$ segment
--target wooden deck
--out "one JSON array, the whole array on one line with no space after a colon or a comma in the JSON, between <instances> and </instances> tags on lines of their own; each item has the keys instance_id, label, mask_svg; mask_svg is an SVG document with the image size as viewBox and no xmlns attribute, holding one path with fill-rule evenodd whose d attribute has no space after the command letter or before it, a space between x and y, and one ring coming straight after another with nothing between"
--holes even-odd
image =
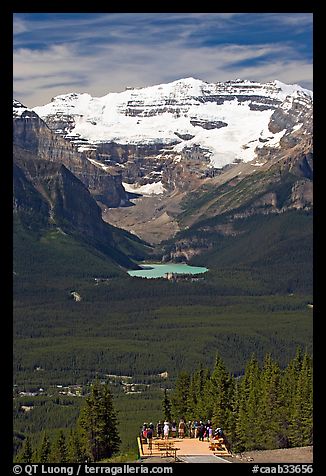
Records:
<instances>
[{"instance_id":1,"label":"wooden deck","mask_svg":"<svg viewBox=\"0 0 326 476\"><path fill-rule=\"evenodd\" d=\"M176 461L178 457L187 456L203 456L208 455L213 456L213 455L225 457L230 457L231 453L226 449L224 445L220 443L219 446L214 442L203 441L193 438L170 438L167 440L153 438L152 442L152 446L151 450L146 442L141 442L139 436L137 440L138 442L139 454L141 458L147 458L155 456L162 456L160 457L172 456Z\"/></svg>"}]
</instances>

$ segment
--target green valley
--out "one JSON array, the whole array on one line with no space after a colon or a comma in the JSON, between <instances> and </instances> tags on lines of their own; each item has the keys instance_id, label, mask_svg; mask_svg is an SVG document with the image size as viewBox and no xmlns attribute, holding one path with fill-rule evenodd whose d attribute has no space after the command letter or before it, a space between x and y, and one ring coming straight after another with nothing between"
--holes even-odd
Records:
<instances>
[{"instance_id":1,"label":"green valley","mask_svg":"<svg viewBox=\"0 0 326 476\"><path fill-rule=\"evenodd\" d=\"M126 393L121 383L112 386L121 426L122 451L135 450L135 434L143 421L161 417L163 388L172 388L180 371L190 371L199 365L212 366L218 351L229 371L236 375L242 375L247 362L254 351L261 362L268 351L284 368L293 357L298 346L312 354L311 236L308 213L291 212L279 216L255 217L244 220L243 232L228 240L218 239L211 250L192 260L196 264L209 264L209 272L198 282L132 278L108 256L57 230L36 235L17 224L14 245L14 336L15 430L21 438L30 433L36 442L40 438L45 413L50 434L56 435L61 427L67 432L76 418L82 397L59 396L52 396L55 386L81 385L84 389L98 375L106 381L110 375L130 376L135 384L145 384L140 393ZM26 399L36 408L27 413L20 409ZM33 397L18 396L21 391L39 393ZM76 302L71 294L76 291L82 300ZM295 222L303 237L293 232ZM245 225L256 220L256 226L249 225L247 233ZM197 228L183 233L200 233ZM166 371L167 378L159 377Z\"/></svg>"}]
</instances>

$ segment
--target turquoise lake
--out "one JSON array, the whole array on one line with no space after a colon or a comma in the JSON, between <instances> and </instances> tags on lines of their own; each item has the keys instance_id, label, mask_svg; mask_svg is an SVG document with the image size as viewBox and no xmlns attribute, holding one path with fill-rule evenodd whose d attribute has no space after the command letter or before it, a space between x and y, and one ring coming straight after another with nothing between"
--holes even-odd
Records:
<instances>
[{"instance_id":1,"label":"turquoise lake","mask_svg":"<svg viewBox=\"0 0 326 476\"><path fill-rule=\"evenodd\" d=\"M188 274L192 274L194 275L204 273L209 270L205 267L198 267L190 266L186 264L160 264L144 263L139 265L143 268L140 270L129 270L128 273L131 276L135 277L151 278L155 278L164 277L166 273Z\"/></svg>"}]
</instances>

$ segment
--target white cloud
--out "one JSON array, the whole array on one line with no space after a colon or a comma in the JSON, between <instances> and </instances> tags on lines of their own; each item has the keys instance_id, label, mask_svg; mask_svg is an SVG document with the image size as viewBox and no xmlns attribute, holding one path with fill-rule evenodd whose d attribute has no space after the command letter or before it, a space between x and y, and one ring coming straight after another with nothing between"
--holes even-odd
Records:
<instances>
[{"instance_id":1,"label":"white cloud","mask_svg":"<svg viewBox=\"0 0 326 476\"><path fill-rule=\"evenodd\" d=\"M170 14L167 23L162 26L159 22L166 20L166 16L157 15L153 22L153 14L92 14L74 21L67 17L67 21L60 23L60 28L55 28L56 23L47 18L44 22L30 22L29 17L22 19L16 17L15 22L18 41L14 53L14 67L15 97L29 107L48 103L54 95L70 92L88 92L94 96L101 96L109 92L122 91L127 86L146 86L191 76L210 82L222 81L235 78L252 79L263 81L278 79L287 83L312 84L312 68L311 61L303 59L296 44L289 41L285 43L276 43L274 37L271 43L245 45L237 43L201 45L201 41L196 42L191 35L212 26L226 29L230 22L237 22L240 14L227 14L211 16L207 14L177 14ZM33 40L35 31L45 30L42 34L50 43L37 49L28 48L28 42ZM67 41L67 34L62 33L63 26L69 32L71 41ZM31 31L27 39L23 40L24 34L18 34ZM295 21L295 17L287 16L287 22ZM194 22L190 19L198 20L198 25ZM54 40L60 38L60 42Z\"/></svg>"},{"instance_id":2,"label":"white cloud","mask_svg":"<svg viewBox=\"0 0 326 476\"><path fill-rule=\"evenodd\" d=\"M20 18L18 18L15 16L14 15L13 22L13 31L14 35L18 35L27 31L28 31L28 28L25 21Z\"/></svg>"}]
</instances>

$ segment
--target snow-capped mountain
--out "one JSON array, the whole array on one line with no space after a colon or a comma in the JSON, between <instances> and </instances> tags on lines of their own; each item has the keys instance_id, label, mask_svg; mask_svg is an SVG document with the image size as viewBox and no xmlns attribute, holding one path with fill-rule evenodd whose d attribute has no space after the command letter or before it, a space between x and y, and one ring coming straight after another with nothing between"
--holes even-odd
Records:
<instances>
[{"instance_id":1,"label":"snow-capped mountain","mask_svg":"<svg viewBox=\"0 0 326 476\"><path fill-rule=\"evenodd\" d=\"M49 104L29 110L14 100L14 139L16 144L54 162L60 161L81 180L101 206L104 220L132 232L151 243L157 243L172 236L184 227L188 227L205 217L209 218L226 213L241 217L259 213L281 213L289 209L311 209L313 201L313 93L297 85L287 85L278 81L262 84L257 82L238 80L211 84L192 78L186 78L172 83L108 94L101 97L72 93L55 97ZM230 231L227 223L224 232Z\"/></svg>"},{"instance_id":2,"label":"snow-capped mountain","mask_svg":"<svg viewBox=\"0 0 326 476\"><path fill-rule=\"evenodd\" d=\"M263 147L278 147L283 137L300 129L304 134L307 114L311 119L313 97L312 92L297 85L287 85L277 80L263 84L258 82L241 80L213 83L209 83L193 78L187 78L169 83L138 89L131 89L118 93L110 93L102 97L93 97L86 93L82 94L71 93L55 97L49 104L32 109L58 134L63 135L73 142L93 160L123 163L126 158L116 157L117 149L112 150L112 144L119 145L125 150L127 145L143 151L149 146L156 157L169 153L178 161L184 156L189 157L195 150L196 156L218 169L235 162L247 162L255 159L257 151ZM101 150L105 157L94 153Z\"/></svg>"}]
</instances>

